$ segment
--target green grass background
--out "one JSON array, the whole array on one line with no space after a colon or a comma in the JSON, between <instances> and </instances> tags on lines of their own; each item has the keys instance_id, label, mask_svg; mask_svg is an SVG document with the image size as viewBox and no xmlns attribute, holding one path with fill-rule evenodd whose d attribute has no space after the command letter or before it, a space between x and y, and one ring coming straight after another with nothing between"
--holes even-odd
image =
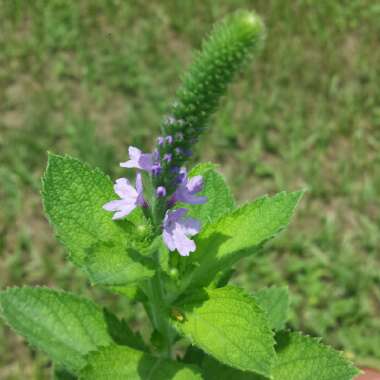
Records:
<instances>
[{"instance_id":1,"label":"green grass background","mask_svg":"<svg viewBox=\"0 0 380 380\"><path fill-rule=\"evenodd\" d=\"M313 335L319 335L359 363L375 362L380 359L380 155L380 4L372 0L237 0L203 1L175 0L0 0L0 286L44 284L84 293L115 307L133 320L134 308L90 287L82 274L64 260L65 252L57 243L42 213L39 194L40 178L46 164L46 150L71 154L102 168L114 178L122 173L117 164L126 159L128 144L150 149L159 130L159 122L178 85L180 76L213 23L229 12L241 7L256 10L264 18L268 32L266 48L254 64L249 66L230 89L213 121L213 125L197 149L197 159L219 162L239 202L282 190L309 189L290 228L257 258L241 263L236 281L252 289L273 284L288 284L293 295L290 325ZM29 348L7 328L0 325L0 379L46 379L50 370L47 358Z\"/></svg>"}]
</instances>

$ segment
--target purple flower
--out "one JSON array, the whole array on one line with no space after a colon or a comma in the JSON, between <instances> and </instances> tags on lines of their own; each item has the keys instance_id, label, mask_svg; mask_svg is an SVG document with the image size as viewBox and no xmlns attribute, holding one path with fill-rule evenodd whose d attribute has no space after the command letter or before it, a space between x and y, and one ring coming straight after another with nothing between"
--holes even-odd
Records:
<instances>
[{"instance_id":1,"label":"purple flower","mask_svg":"<svg viewBox=\"0 0 380 380\"><path fill-rule=\"evenodd\" d=\"M163 197L165 197L167 192L166 191L165 187L161 186L160 186L158 187L157 187L156 191L156 195L158 198Z\"/></svg>"},{"instance_id":2,"label":"purple flower","mask_svg":"<svg viewBox=\"0 0 380 380\"><path fill-rule=\"evenodd\" d=\"M195 235L200 231L200 222L191 218L183 218L188 210L184 208L180 208L175 210L168 210L166 213L163 224L163 238L164 242L170 251L178 250L179 254L182 256L187 256L196 250L196 246L193 240L188 238Z\"/></svg>"},{"instance_id":3,"label":"purple flower","mask_svg":"<svg viewBox=\"0 0 380 380\"><path fill-rule=\"evenodd\" d=\"M170 135L166 136L165 139L166 143L170 145L171 144L173 143L173 137Z\"/></svg>"},{"instance_id":4,"label":"purple flower","mask_svg":"<svg viewBox=\"0 0 380 380\"><path fill-rule=\"evenodd\" d=\"M140 149L136 148L137 147L130 146L128 150L129 154L130 160L127 161L119 164L121 167L130 168L136 168L150 172L151 172L156 156L155 154L148 154L142 153Z\"/></svg>"},{"instance_id":5,"label":"purple flower","mask_svg":"<svg viewBox=\"0 0 380 380\"><path fill-rule=\"evenodd\" d=\"M163 145L164 141L164 137L160 136L157 138L157 144L159 145Z\"/></svg>"},{"instance_id":6,"label":"purple flower","mask_svg":"<svg viewBox=\"0 0 380 380\"><path fill-rule=\"evenodd\" d=\"M173 205L177 202L182 202L190 204L202 204L208 201L206 196L196 196L195 194L201 191L203 187L203 177L199 175L192 177L189 179L185 168L181 168L178 178L179 184L170 201L168 205Z\"/></svg>"},{"instance_id":7,"label":"purple flower","mask_svg":"<svg viewBox=\"0 0 380 380\"><path fill-rule=\"evenodd\" d=\"M152 171L151 169L152 175L157 176L160 174L161 170L162 169L160 164L158 162L156 165L155 163L152 167Z\"/></svg>"},{"instance_id":8,"label":"purple flower","mask_svg":"<svg viewBox=\"0 0 380 380\"><path fill-rule=\"evenodd\" d=\"M107 203L102 207L105 211L115 212L112 219L120 219L126 216L132 212L137 206L141 206L145 207L147 206L143 196L143 189L142 178L139 172L136 177L136 189L131 185L127 179L123 178L117 179L114 188L115 193L122 199L118 200L114 200Z\"/></svg>"},{"instance_id":9,"label":"purple flower","mask_svg":"<svg viewBox=\"0 0 380 380\"><path fill-rule=\"evenodd\" d=\"M165 155L164 153L163 160L169 163L172 161L172 154L170 153L166 153Z\"/></svg>"}]
</instances>

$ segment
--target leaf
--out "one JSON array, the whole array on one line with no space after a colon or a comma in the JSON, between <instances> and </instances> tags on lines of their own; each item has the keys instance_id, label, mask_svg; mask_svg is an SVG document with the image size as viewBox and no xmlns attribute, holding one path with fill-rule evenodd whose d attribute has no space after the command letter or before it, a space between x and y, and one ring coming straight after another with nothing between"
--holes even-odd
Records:
<instances>
[{"instance_id":1,"label":"leaf","mask_svg":"<svg viewBox=\"0 0 380 380\"><path fill-rule=\"evenodd\" d=\"M70 257L76 265L83 266L84 259L87 251L100 242L125 242L128 234L130 238L132 234L127 231L133 229L134 225L126 220L116 222L112 220L112 215L101 208L103 205L111 200L116 198L111 180L98 169L92 169L80 161L71 157L49 154L48 165L42 181L42 192L44 208L59 238L70 252Z\"/></svg>"},{"instance_id":2,"label":"leaf","mask_svg":"<svg viewBox=\"0 0 380 380\"><path fill-rule=\"evenodd\" d=\"M104 316L106 320L109 334L113 338L114 342L120 345L124 345L140 350L146 350L147 348L140 334L132 331L127 323L124 319L119 320L117 317L106 309L104 309Z\"/></svg>"},{"instance_id":3,"label":"leaf","mask_svg":"<svg viewBox=\"0 0 380 380\"><path fill-rule=\"evenodd\" d=\"M29 343L48 354L54 362L74 372L86 364L84 357L88 352L94 350L98 347L110 344L112 340L108 333L108 328L101 309L91 301L65 292L44 288L25 288L11 288L0 293L0 307L2 316L15 331L27 339Z\"/></svg>"},{"instance_id":4,"label":"leaf","mask_svg":"<svg viewBox=\"0 0 380 380\"><path fill-rule=\"evenodd\" d=\"M244 372L228 366L224 365L216 360L209 356L205 356L202 365L202 373L205 379L210 380L265 380L269 378L249 372ZM294 380L289 378L288 380Z\"/></svg>"},{"instance_id":5,"label":"leaf","mask_svg":"<svg viewBox=\"0 0 380 380\"><path fill-rule=\"evenodd\" d=\"M272 373L274 380L292 379L293 380L352 380L359 372L349 361L345 359L341 353L336 351L331 348L320 343L318 339L304 336L299 333L281 332L276 336L277 344L276 350L277 352L277 360Z\"/></svg>"},{"instance_id":6,"label":"leaf","mask_svg":"<svg viewBox=\"0 0 380 380\"><path fill-rule=\"evenodd\" d=\"M115 345L103 348L96 352L92 353L88 356L88 365L82 370L80 379L85 380L158 380L202 380L200 372L193 366L184 365L178 362L161 358L157 358L145 353L127 347Z\"/></svg>"},{"instance_id":7,"label":"leaf","mask_svg":"<svg viewBox=\"0 0 380 380\"><path fill-rule=\"evenodd\" d=\"M271 287L269 288L265 288L258 291L253 294L254 297L261 308L266 311L267 315L271 328L275 330L279 330L283 329L287 320L288 316L289 298L288 291L288 287Z\"/></svg>"},{"instance_id":8,"label":"leaf","mask_svg":"<svg viewBox=\"0 0 380 380\"><path fill-rule=\"evenodd\" d=\"M292 193L282 192L273 197L264 197L243 206L223 217L216 222L207 226L197 237L197 250L189 257L196 267L184 281L185 286L204 286L209 284L217 273L231 267L237 261L241 258L251 254L286 227L303 192L301 191Z\"/></svg>"},{"instance_id":9,"label":"leaf","mask_svg":"<svg viewBox=\"0 0 380 380\"><path fill-rule=\"evenodd\" d=\"M203 290L195 293L188 299L179 304L178 308L184 317L182 321L175 323L176 328L184 335L189 338L192 343L214 357L221 362L244 371L250 371L265 375L269 375L274 355L274 339L266 318L265 312L258 306L254 298L247 295L239 288L229 286L223 288Z\"/></svg>"},{"instance_id":10,"label":"leaf","mask_svg":"<svg viewBox=\"0 0 380 380\"><path fill-rule=\"evenodd\" d=\"M189 176L192 177L196 175L203 175L204 187L202 191L196 195L207 196L208 199L206 203L201 205L196 205L186 206L189 210L189 215L201 221L202 226L213 222L222 216L231 211L235 208L235 202L230 190L226 184L223 176L214 170L213 169L214 165L210 163L203 163L196 166L190 171Z\"/></svg>"},{"instance_id":11,"label":"leaf","mask_svg":"<svg viewBox=\"0 0 380 380\"><path fill-rule=\"evenodd\" d=\"M338 352L327 346L321 344L318 339L304 336L297 332L281 332L276 337L277 343L276 347L277 357L272 370L271 379L274 380L351 380L360 372ZM202 372L205 379L212 380L266 380L263 377L234 369L226 366L209 357L205 357L202 363Z\"/></svg>"},{"instance_id":12,"label":"leaf","mask_svg":"<svg viewBox=\"0 0 380 380\"><path fill-rule=\"evenodd\" d=\"M90 251L85 260L85 266L91 281L94 285L119 286L126 286L153 277L155 272L152 265L152 261L142 255L133 249L119 245L103 244L96 244Z\"/></svg>"},{"instance_id":13,"label":"leaf","mask_svg":"<svg viewBox=\"0 0 380 380\"><path fill-rule=\"evenodd\" d=\"M62 368L54 368L53 377L54 380L76 380L77 378L77 377L69 372Z\"/></svg>"}]
</instances>

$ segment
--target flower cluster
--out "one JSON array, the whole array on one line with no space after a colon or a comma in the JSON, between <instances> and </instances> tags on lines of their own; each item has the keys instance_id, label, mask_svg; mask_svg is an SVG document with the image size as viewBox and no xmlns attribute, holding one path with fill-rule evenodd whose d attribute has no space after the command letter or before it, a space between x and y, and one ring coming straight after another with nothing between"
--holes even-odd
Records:
<instances>
[{"instance_id":1,"label":"flower cluster","mask_svg":"<svg viewBox=\"0 0 380 380\"><path fill-rule=\"evenodd\" d=\"M199 232L201 227L199 221L192 218L184 218L188 211L186 208L172 209L178 202L190 204L202 204L207 201L207 197L196 195L203 189L203 180L202 176L195 176L190 178L185 167L180 168L172 166L168 169L174 174L172 180L174 185L169 189L162 185L155 187L155 195L156 199L165 202L165 212L161 226L163 235L163 240L170 251L178 251L181 256L187 256L196 249L194 241L189 238L195 235ZM162 163L167 163L169 167L173 159L168 153L161 158L161 153L157 150L152 153L143 153L138 148L130 146L128 151L129 153L129 160L120 164L121 167L128 168L134 168L139 170L136 176L135 187L125 178L117 179L114 186L114 191L121 198L107 203L102 207L107 211L114 212L113 219L115 220L124 218L129 214L137 207L150 208L149 202L144 197L144 192L141 171L147 171L153 180L162 172Z\"/></svg>"}]
</instances>

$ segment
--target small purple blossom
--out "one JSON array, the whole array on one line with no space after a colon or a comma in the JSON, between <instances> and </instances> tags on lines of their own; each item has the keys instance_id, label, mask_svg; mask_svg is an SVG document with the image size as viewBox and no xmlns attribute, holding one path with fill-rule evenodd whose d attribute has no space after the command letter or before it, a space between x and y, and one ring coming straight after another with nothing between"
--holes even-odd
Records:
<instances>
[{"instance_id":1,"label":"small purple blossom","mask_svg":"<svg viewBox=\"0 0 380 380\"><path fill-rule=\"evenodd\" d=\"M157 158L155 153L151 154L142 153L140 149L136 148L137 147L130 146L128 150L129 154L130 160L120 163L121 168L122 167L129 168L136 168L150 172L151 172L154 162Z\"/></svg>"},{"instance_id":2,"label":"small purple blossom","mask_svg":"<svg viewBox=\"0 0 380 380\"><path fill-rule=\"evenodd\" d=\"M165 197L167 192L166 191L165 187L164 186L160 186L158 187L157 187L156 191L156 195L158 198L163 197Z\"/></svg>"},{"instance_id":3,"label":"small purple blossom","mask_svg":"<svg viewBox=\"0 0 380 380\"><path fill-rule=\"evenodd\" d=\"M160 136L157 138L157 144L159 145L163 145L164 141L164 137Z\"/></svg>"},{"instance_id":4,"label":"small purple blossom","mask_svg":"<svg viewBox=\"0 0 380 380\"><path fill-rule=\"evenodd\" d=\"M151 169L152 175L157 176L160 174L161 170L162 169L160 164L158 162L156 165L155 163L152 167L152 171Z\"/></svg>"},{"instance_id":5,"label":"small purple blossom","mask_svg":"<svg viewBox=\"0 0 380 380\"><path fill-rule=\"evenodd\" d=\"M168 210L166 213L163 224L163 241L170 251L178 250L178 251L181 256L189 256L190 252L194 252L196 248L195 242L188 238L195 235L200 231L200 222L192 218L183 218L188 210L184 208L180 208L175 210Z\"/></svg>"},{"instance_id":6,"label":"small purple blossom","mask_svg":"<svg viewBox=\"0 0 380 380\"><path fill-rule=\"evenodd\" d=\"M166 136L165 139L166 143L170 145L170 144L174 143L172 142L174 141L172 136L170 135Z\"/></svg>"},{"instance_id":7,"label":"small purple blossom","mask_svg":"<svg viewBox=\"0 0 380 380\"><path fill-rule=\"evenodd\" d=\"M199 175L192 177L189 179L185 168L182 168L177 178L179 184L175 192L169 202L169 206L173 205L177 202L182 202L190 204L202 204L208 201L206 196L196 196L195 194L201 191L203 187L203 177Z\"/></svg>"},{"instance_id":8,"label":"small purple blossom","mask_svg":"<svg viewBox=\"0 0 380 380\"><path fill-rule=\"evenodd\" d=\"M172 161L172 154L168 153L166 153L163 158L163 160L169 163Z\"/></svg>"},{"instance_id":9,"label":"small purple blossom","mask_svg":"<svg viewBox=\"0 0 380 380\"><path fill-rule=\"evenodd\" d=\"M114 220L123 218L132 212L137 206L141 206L146 207L147 205L144 199L143 194L143 189L142 178L140 172L136 176L136 189L132 186L128 180L124 178L117 179L114 186L114 190L117 195L122 199L118 200L114 200L107 203L102 207L105 211L115 212L112 218Z\"/></svg>"}]
</instances>

